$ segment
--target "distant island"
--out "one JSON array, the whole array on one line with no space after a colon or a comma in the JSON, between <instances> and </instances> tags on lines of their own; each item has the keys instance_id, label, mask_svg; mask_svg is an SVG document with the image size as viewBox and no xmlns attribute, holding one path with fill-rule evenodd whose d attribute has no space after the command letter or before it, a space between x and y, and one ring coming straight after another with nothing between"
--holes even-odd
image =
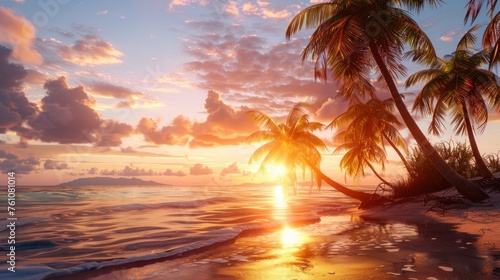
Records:
<instances>
[{"instance_id":1,"label":"distant island","mask_svg":"<svg viewBox=\"0 0 500 280\"><path fill-rule=\"evenodd\" d=\"M120 185L124 185L131 186L129 185L143 186L147 185L149 186L153 185L164 186L168 185L156 182L151 180L147 181L133 177L134 178L122 178L100 177L93 177L91 178L81 178L71 181L60 184L59 186L101 186L105 185L108 186L112 185L115 186Z\"/></svg>"}]
</instances>

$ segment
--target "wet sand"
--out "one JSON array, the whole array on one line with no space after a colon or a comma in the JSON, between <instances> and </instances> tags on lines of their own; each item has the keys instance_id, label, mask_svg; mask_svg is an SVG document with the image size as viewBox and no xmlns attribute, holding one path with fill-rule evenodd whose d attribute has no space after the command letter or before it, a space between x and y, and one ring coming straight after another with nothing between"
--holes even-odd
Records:
<instances>
[{"instance_id":1,"label":"wet sand","mask_svg":"<svg viewBox=\"0 0 500 280\"><path fill-rule=\"evenodd\" d=\"M490 205L500 205L492 200L479 207L448 211L444 216L434 212L426 212L430 206L418 202L382 209L376 209L371 212L352 212L339 215L334 214L321 216L321 222L305 226L279 229L271 232L253 233L237 238L234 242L191 255L154 263L146 263L139 267L117 267L86 272L68 276L72 279L89 279L100 280L123 279L178 279L183 280L208 279L374 279L499 279L497 273L500 256L500 211Z\"/></svg>"}]
</instances>

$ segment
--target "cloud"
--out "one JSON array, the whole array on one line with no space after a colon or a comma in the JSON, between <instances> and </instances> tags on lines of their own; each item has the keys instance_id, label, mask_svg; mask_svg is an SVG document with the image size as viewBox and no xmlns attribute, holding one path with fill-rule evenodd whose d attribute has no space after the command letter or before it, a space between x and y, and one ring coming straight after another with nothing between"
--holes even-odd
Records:
<instances>
[{"instance_id":1,"label":"cloud","mask_svg":"<svg viewBox=\"0 0 500 280\"><path fill-rule=\"evenodd\" d=\"M255 3L249 1L245 2L241 1L219 0L174 0L169 2L169 9L173 11L176 6L189 6L193 4L196 4L200 6L209 6L213 8L217 11L222 11L230 15L236 16L240 16L240 11L242 11L244 15L258 16L267 19L282 19L289 18L296 10L300 10L300 5L292 5L285 8L280 7L270 8L270 2L258 1Z\"/></svg>"},{"instance_id":2,"label":"cloud","mask_svg":"<svg viewBox=\"0 0 500 280\"><path fill-rule=\"evenodd\" d=\"M181 115L177 116L170 125L159 128L158 121L150 118L142 118L136 128L136 131L144 136L145 141L157 144L172 145L184 145L189 144L190 148L207 147L211 147L225 145L238 145L250 134L259 129L258 126L250 118L248 112L251 108L244 106L235 108L223 102L219 93L209 90L204 104L207 115L206 119L202 122L194 122Z\"/></svg>"},{"instance_id":3,"label":"cloud","mask_svg":"<svg viewBox=\"0 0 500 280\"><path fill-rule=\"evenodd\" d=\"M48 80L50 76L49 75L34 69L26 69L27 74L23 81L28 84L38 85L42 85Z\"/></svg>"},{"instance_id":4,"label":"cloud","mask_svg":"<svg viewBox=\"0 0 500 280\"><path fill-rule=\"evenodd\" d=\"M41 101L42 105L40 114L34 119L28 122L33 129L37 132L36 138L46 142L71 143L88 143L92 142L91 132L99 130L101 123L100 117L92 107L96 101L91 100L82 86L71 88L67 83L66 78L62 76L57 79L47 81L44 86L47 95Z\"/></svg>"},{"instance_id":5,"label":"cloud","mask_svg":"<svg viewBox=\"0 0 500 280\"><path fill-rule=\"evenodd\" d=\"M246 14L253 15L257 15L259 11L258 7L256 5L251 2L245 2L242 7L242 11Z\"/></svg>"},{"instance_id":6,"label":"cloud","mask_svg":"<svg viewBox=\"0 0 500 280\"><path fill-rule=\"evenodd\" d=\"M44 169L50 170L57 169L55 170L69 169L69 168L68 164L64 162L65 163L60 163L60 162L48 159L48 160L45 161L44 165Z\"/></svg>"},{"instance_id":7,"label":"cloud","mask_svg":"<svg viewBox=\"0 0 500 280\"><path fill-rule=\"evenodd\" d=\"M105 15L109 13L109 11L107 10L102 10L98 12L97 15Z\"/></svg>"},{"instance_id":8,"label":"cloud","mask_svg":"<svg viewBox=\"0 0 500 280\"><path fill-rule=\"evenodd\" d=\"M149 176L162 175L158 172L156 172L151 169L147 170L142 168L138 168L129 166L125 166L122 170L115 170L117 169L109 170L105 169L100 172L100 175L107 176Z\"/></svg>"},{"instance_id":9,"label":"cloud","mask_svg":"<svg viewBox=\"0 0 500 280\"><path fill-rule=\"evenodd\" d=\"M6 43L7 43L13 47L13 52L12 54L14 58L19 60L24 63L33 64L41 64L43 60L42 56L38 51L33 48L33 43L36 38L35 29L31 22L22 17L15 15L13 10L4 7L0 7L0 41Z\"/></svg>"},{"instance_id":10,"label":"cloud","mask_svg":"<svg viewBox=\"0 0 500 280\"><path fill-rule=\"evenodd\" d=\"M208 4L212 2L212 0L171 0L169 4L169 9L173 9L176 6L187 6L193 3L196 3L202 6L206 6ZM227 3L227 1L226 1L222 1L220 2Z\"/></svg>"},{"instance_id":11,"label":"cloud","mask_svg":"<svg viewBox=\"0 0 500 280\"><path fill-rule=\"evenodd\" d=\"M176 145L186 145L188 141L191 130L192 125L190 120L183 116L179 115L173 120L171 125L167 126L164 126L160 129L158 129L158 122L150 118L142 118L136 128L137 132L143 134L145 141L150 142L157 144Z\"/></svg>"},{"instance_id":12,"label":"cloud","mask_svg":"<svg viewBox=\"0 0 500 280\"><path fill-rule=\"evenodd\" d=\"M0 46L0 90L11 91L20 91L23 81L27 74L27 72L23 66L19 64L10 63L9 58L13 51L1 45Z\"/></svg>"},{"instance_id":13,"label":"cloud","mask_svg":"<svg viewBox=\"0 0 500 280\"><path fill-rule=\"evenodd\" d=\"M194 138L190 143L190 147L208 147L222 145L238 145L251 133L258 130L258 126L250 119L248 112L250 108L243 106L237 109L224 103L221 99L220 93L210 90L205 101L205 108L208 115L205 121L200 123L194 123L192 127L192 134Z\"/></svg>"},{"instance_id":14,"label":"cloud","mask_svg":"<svg viewBox=\"0 0 500 280\"><path fill-rule=\"evenodd\" d=\"M39 160L32 156L23 159L19 158L15 155L4 151L0 149L0 158L6 158L0 162L0 169L5 173L12 171L16 172L18 174L27 174L35 170L40 163Z\"/></svg>"},{"instance_id":15,"label":"cloud","mask_svg":"<svg viewBox=\"0 0 500 280\"><path fill-rule=\"evenodd\" d=\"M263 10L262 8L262 13L264 17L264 18L277 19L283 19L287 18L291 16L291 14L289 11L285 10L275 11L268 9L264 8Z\"/></svg>"},{"instance_id":16,"label":"cloud","mask_svg":"<svg viewBox=\"0 0 500 280\"><path fill-rule=\"evenodd\" d=\"M349 107L349 103L347 102L342 102L340 99L328 98L315 113L315 119L318 121L326 122L330 123L330 122L341 114L345 112Z\"/></svg>"},{"instance_id":17,"label":"cloud","mask_svg":"<svg viewBox=\"0 0 500 280\"><path fill-rule=\"evenodd\" d=\"M224 10L225 11L230 14L235 15L239 15L239 9L236 5L236 3L232 1L227 1L229 2L225 3Z\"/></svg>"},{"instance_id":18,"label":"cloud","mask_svg":"<svg viewBox=\"0 0 500 280\"><path fill-rule=\"evenodd\" d=\"M114 64L123 62L118 58L124 55L112 45L96 35L86 35L81 39L77 40L73 46L62 46L59 50L59 55L66 61L83 66L107 64Z\"/></svg>"},{"instance_id":19,"label":"cloud","mask_svg":"<svg viewBox=\"0 0 500 280\"><path fill-rule=\"evenodd\" d=\"M313 74L314 64L307 60L301 63L300 54L308 42L308 38L298 38L285 43L270 44L265 38L251 33L240 26L234 31L222 22L217 22L211 21L192 21L187 23L189 27L196 29L203 28L204 32L200 35L194 35L185 41L185 52L192 57L191 61L185 64L185 68L197 77L193 80L197 87L224 93L226 100L248 105L263 110L281 110L280 115L289 110L298 101L311 103L313 111L317 110L329 98L335 98L338 86L332 83L320 83L315 81ZM256 98L260 98L259 102L255 104Z\"/></svg>"},{"instance_id":20,"label":"cloud","mask_svg":"<svg viewBox=\"0 0 500 280\"><path fill-rule=\"evenodd\" d=\"M445 35L440 37L439 39L440 41L449 42L453 41L454 35L456 35L456 32L454 31L450 31L445 34Z\"/></svg>"},{"instance_id":21,"label":"cloud","mask_svg":"<svg viewBox=\"0 0 500 280\"><path fill-rule=\"evenodd\" d=\"M23 130L22 126L26 120L31 119L38 111L36 104L29 102L24 93L20 91L23 79L26 77L27 73L22 65L9 63L8 59L11 53L10 50L0 45L0 133L5 133L7 129L20 132L19 131Z\"/></svg>"},{"instance_id":22,"label":"cloud","mask_svg":"<svg viewBox=\"0 0 500 280\"><path fill-rule=\"evenodd\" d=\"M124 87L111 84L107 82L93 82L88 85L90 91L97 95L102 97L115 98L129 99L140 98L144 96L144 94Z\"/></svg>"},{"instance_id":23,"label":"cloud","mask_svg":"<svg viewBox=\"0 0 500 280\"><path fill-rule=\"evenodd\" d=\"M17 159L18 157L17 155L10 153L2 149L0 149L0 158L5 159Z\"/></svg>"},{"instance_id":24,"label":"cloud","mask_svg":"<svg viewBox=\"0 0 500 280\"><path fill-rule=\"evenodd\" d=\"M119 122L115 120L109 119L103 121L99 129L93 131L92 133L96 139L95 144L96 146L107 147L111 147L120 146L122 143L122 138L128 137L132 135L134 131L134 129L131 125Z\"/></svg>"},{"instance_id":25,"label":"cloud","mask_svg":"<svg viewBox=\"0 0 500 280\"><path fill-rule=\"evenodd\" d=\"M194 166L190 167L190 175L208 175L213 174L213 170L212 170L207 166L203 166L202 164L198 163L197 162Z\"/></svg>"},{"instance_id":26,"label":"cloud","mask_svg":"<svg viewBox=\"0 0 500 280\"><path fill-rule=\"evenodd\" d=\"M224 168L220 173L221 176L224 176L228 174L239 174L243 173L241 171L238 167L236 162L235 162L230 165Z\"/></svg>"},{"instance_id":27,"label":"cloud","mask_svg":"<svg viewBox=\"0 0 500 280\"><path fill-rule=\"evenodd\" d=\"M168 176L177 176L181 177L186 176L188 175L183 171L179 170L175 172L170 169L166 169L164 173L163 174L163 175Z\"/></svg>"}]
</instances>

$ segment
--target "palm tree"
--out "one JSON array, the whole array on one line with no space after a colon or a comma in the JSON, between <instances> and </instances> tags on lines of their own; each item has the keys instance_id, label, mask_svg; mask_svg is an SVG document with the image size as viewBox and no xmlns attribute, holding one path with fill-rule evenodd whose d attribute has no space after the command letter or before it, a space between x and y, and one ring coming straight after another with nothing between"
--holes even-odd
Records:
<instances>
[{"instance_id":1,"label":"palm tree","mask_svg":"<svg viewBox=\"0 0 500 280\"><path fill-rule=\"evenodd\" d=\"M285 123L279 123L263 112L254 110L249 112L263 130L255 132L246 139L246 143L267 142L258 148L250 157L249 163L256 161L262 161L258 170L263 171L270 165L283 165L288 171L288 178L296 178L295 176L297 169L305 170L307 167L315 173L318 180L318 186L320 186L322 180L329 184L338 191L348 196L364 202L374 199L374 195L349 189L329 178L321 172L320 167L322 158L319 150L326 150L326 146L322 140L313 134L314 131L322 129L323 125L318 122L310 122L305 103L297 103L289 113Z\"/></svg>"},{"instance_id":2,"label":"palm tree","mask_svg":"<svg viewBox=\"0 0 500 280\"><path fill-rule=\"evenodd\" d=\"M485 1L483 0L469 0L466 6L467 6L467 11L464 20L466 23L470 18L473 23L476 19ZM497 4L498 0L487 0L488 14L490 18L493 18L495 8Z\"/></svg>"},{"instance_id":3,"label":"palm tree","mask_svg":"<svg viewBox=\"0 0 500 280\"><path fill-rule=\"evenodd\" d=\"M345 152L340 162L341 169L346 170L347 174L355 178L366 175L364 171L366 167L369 167L375 175L378 178L385 184L393 188L395 187L377 173L372 163L373 162L381 164L383 170L385 169L386 155L385 150L374 140L377 138L363 138L349 130L346 130L336 135L334 139L336 141L344 142L336 148L334 152L340 153Z\"/></svg>"},{"instance_id":4,"label":"palm tree","mask_svg":"<svg viewBox=\"0 0 500 280\"><path fill-rule=\"evenodd\" d=\"M409 77L406 82L407 87L422 81L427 82L415 100L413 110L423 115L432 113L432 119L428 131L438 136L443 130L443 122L448 110L452 112L452 122L454 126L454 131L459 134L467 134L474 157L480 173L485 179L494 177L483 160L474 136L476 123L480 132L484 131L488 118L487 102L492 107L500 108L500 88L497 81L498 77L492 72L481 68L481 66L487 64L489 57L485 51L474 52L469 50L475 45L477 38L473 33L479 26L474 26L460 40L454 53L437 62L428 69L417 72Z\"/></svg>"},{"instance_id":5,"label":"palm tree","mask_svg":"<svg viewBox=\"0 0 500 280\"><path fill-rule=\"evenodd\" d=\"M397 128L401 128L402 124L393 113L394 107L394 103L391 98L380 100L376 98L372 98L365 103L359 103L351 105L348 110L339 116L330 123L326 128L339 127L349 124L347 129L351 131L359 139L365 140L374 139L376 144L385 150L386 143L392 147L398 155L408 171L410 167L405 157L399 148L403 149L406 154L408 153L408 147L404 138Z\"/></svg>"},{"instance_id":6,"label":"palm tree","mask_svg":"<svg viewBox=\"0 0 500 280\"><path fill-rule=\"evenodd\" d=\"M497 0L487 0L486 4L488 8L488 12L487 13L490 19L490 22L487 26L484 32L483 36L482 45L483 49L489 52L490 58L490 62L489 67L491 71L492 66L500 62L500 12L494 13L494 11L498 2ZM472 23L475 21L485 1L483 0L469 0L467 7L467 11L463 22L467 22L470 18Z\"/></svg>"},{"instance_id":7,"label":"palm tree","mask_svg":"<svg viewBox=\"0 0 500 280\"><path fill-rule=\"evenodd\" d=\"M406 68L401 64L404 47L406 43L412 50L404 55L419 63L430 64L436 60L435 51L429 39L417 24L401 6L418 11L426 4L436 5L437 0L416 1L402 0L331 0L330 2L313 5L301 11L292 19L287 28L286 35L288 39L303 28L316 28L302 54L302 61L310 57L316 61L316 67L315 76L326 81L328 70L335 82L341 84L339 96L350 100L367 95L376 96L374 87L370 83L371 75L373 70L380 73L386 84L400 114L410 132L425 154L440 173L465 197L472 201L479 201L489 198L487 194L476 185L454 171L439 155L418 126L408 110L396 86L395 79L406 74Z\"/></svg>"}]
</instances>

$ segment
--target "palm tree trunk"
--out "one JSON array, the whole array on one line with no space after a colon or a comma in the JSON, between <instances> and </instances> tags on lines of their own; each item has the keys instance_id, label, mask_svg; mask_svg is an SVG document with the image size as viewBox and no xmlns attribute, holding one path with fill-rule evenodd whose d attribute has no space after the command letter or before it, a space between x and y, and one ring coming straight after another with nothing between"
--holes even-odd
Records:
<instances>
[{"instance_id":1,"label":"palm tree trunk","mask_svg":"<svg viewBox=\"0 0 500 280\"><path fill-rule=\"evenodd\" d=\"M443 177L447 180L456 188L458 192L466 198L474 202L481 201L489 197L479 186L469 181L452 169L441 157L422 132L409 112L401 97L399 92L385 63L379 52L374 40L371 40L369 44L370 50L387 85L397 108L407 127L418 144L426 156Z\"/></svg>"},{"instance_id":2,"label":"palm tree trunk","mask_svg":"<svg viewBox=\"0 0 500 280\"><path fill-rule=\"evenodd\" d=\"M479 171L482 177L485 178L493 178L493 174L491 172L487 167L481 155L474 136L474 132L472 126L467 110L466 103L462 100L461 104L462 110L464 116L464 120L466 125L467 133L470 144L472 151L474 157Z\"/></svg>"},{"instance_id":3,"label":"palm tree trunk","mask_svg":"<svg viewBox=\"0 0 500 280\"><path fill-rule=\"evenodd\" d=\"M383 181L381 182L383 183L390 187L394 189L394 186L388 182L382 177L380 176L371 163L367 160L365 160L365 161L368 166L379 180Z\"/></svg>"},{"instance_id":4,"label":"palm tree trunk","mask_svg":"<svg viewBox=\"0 0 500 280\"><path fill-rule=\"evenodd\" d=\"M384 138L396 152L402 161L406 168L409 173L410 171L410 166L403 154L401 152L394 143L386 134L382 134Z\"/></svg>"},{"instance_id":5,"label":"palm tree trunk","mask_svg":"<svg viewBox=\"0 0 500 280\"><path fill-rule=\"evenodd\" d=\"M348 188L333 180L324 174L322 172L319 168L313 165L308 163L308 166L325 182L341 193L345 195L363 202L373 199L373 195L368 193L353 190Z\"/></svg>"}]
</instances>

